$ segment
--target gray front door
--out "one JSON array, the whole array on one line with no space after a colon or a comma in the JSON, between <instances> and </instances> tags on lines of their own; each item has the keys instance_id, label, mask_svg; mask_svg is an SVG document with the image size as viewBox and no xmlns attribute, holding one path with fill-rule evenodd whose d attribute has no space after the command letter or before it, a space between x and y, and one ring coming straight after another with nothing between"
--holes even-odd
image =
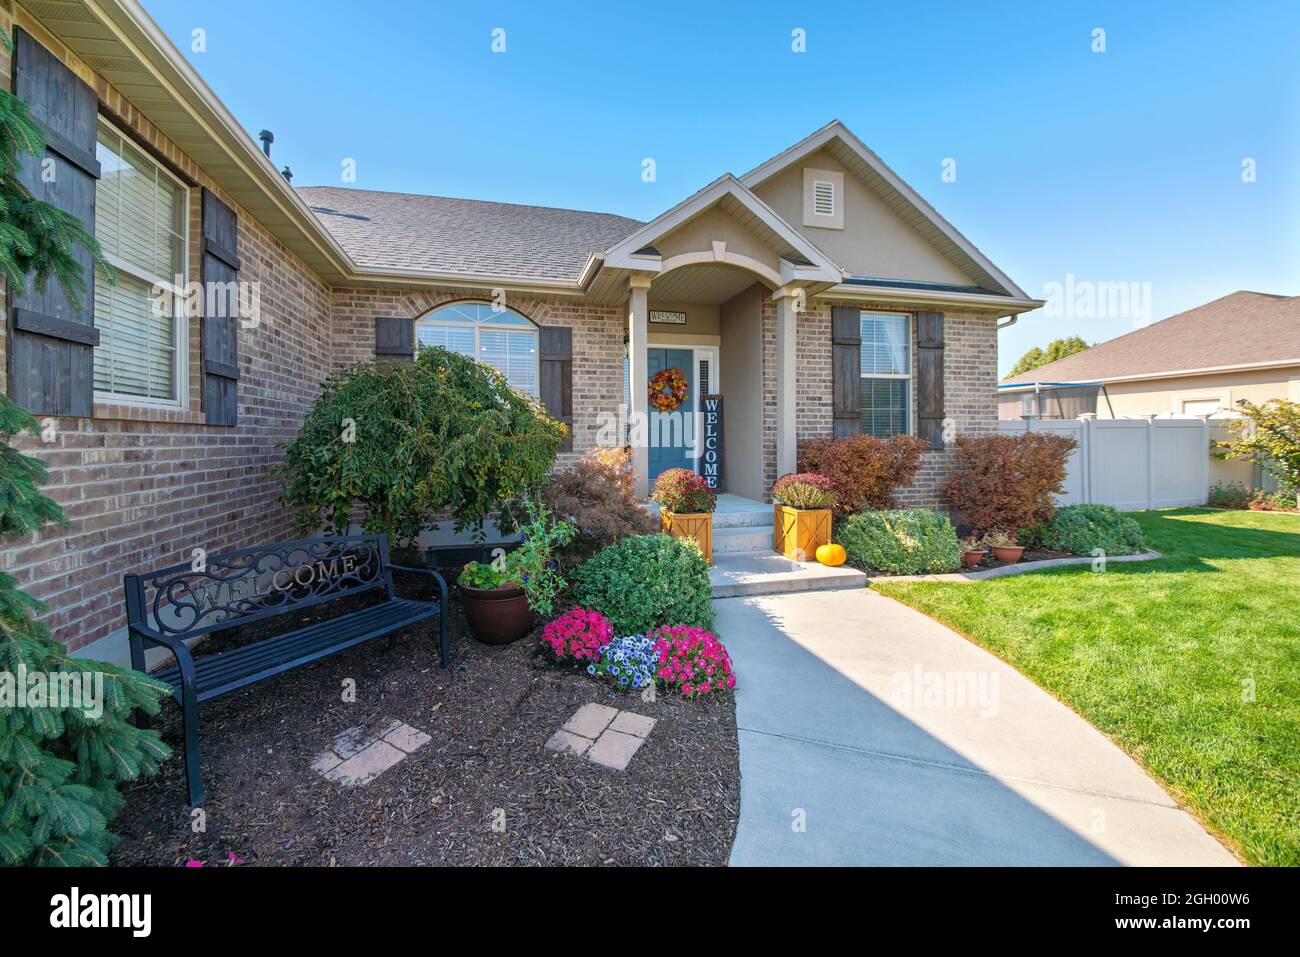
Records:
<instances>
[{"instance_id":1,"label":"gray front door","mask_svg":"<svg viewBox=\"0 0 1300 957\"><path fill-rule=\"evenodd\" d=\"M673 415L653 416L654 408L650 405L649 481L652 485L659 474L670 468L685 468L693 471L695 460L687 457L686 441L694 424L691 414L694 408L695 388L692 350L685 349L649 348L647 352L649 380L666 368L678 368L687 383L688 398Z\"/></svg>"}]
</instances>

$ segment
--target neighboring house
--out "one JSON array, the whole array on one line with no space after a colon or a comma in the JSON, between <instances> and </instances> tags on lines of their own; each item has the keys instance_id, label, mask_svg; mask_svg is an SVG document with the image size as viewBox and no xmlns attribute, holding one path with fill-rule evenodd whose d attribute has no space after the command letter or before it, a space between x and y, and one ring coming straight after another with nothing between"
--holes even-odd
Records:
<instances>
[{"instance_id":1,"label":"neighboring house","mask_svg":"<svg viewBox=\"0 0 1300 957\"><path fill-rule=\"evenodd\" d=\"M1274 398L1300 401L1300 297L1239 291L1004 381L998 391L1000 419L1020 419L1028 412L1046 417L1074 417L1083 412L1095 412L1101 419L1144 416L1177 417L1208 415L1222 417L1232 415L1242 400L1258 404Z\"/></svg>"},{"instance_id":2,"label":"neighboring house","mask_svg":"<svg viewBox=\"0 0 1300 957\"><path fill-rule=\"evenodd\" d=\"M113 655L124 621L122 573L287 536L291 526L272 470L329 372L378 357L403 362L422 346L443 345L492 363L572 428L562 462L597 444L620 444L619 405L646 412L649 377L666 367L682 370L692 411L703 393L721 394L726 405L721 483L730 492L763 500L776 477L795 468L798 443L826 435L914 433L935 443L905 501L933 506L946 469L945 422L965 433L996 429L997 321L1042 305L1025 294L842 125L834 122L743 176L724 175L648 224L606 214L326 187L294 190L135 0L35 0L0 8L0 25L18 27L16 55L3 72L50 134L49 164L28 163L24 176L33 190L92 225L118 275L112 286L85 269L94 297L79 310L58 289L9 291L3 387L47 424L46 437L19 441L51 468L50 494L63 505L72 525L5 549L2 566L53 608L47 621L73 649L106 638L92 653ZM679 437L664 446L633 450L640 491L664 467L693 464ZM184 307L194 282L209 296L203 311ZM240 289L238 309L210 293Z\"/></svg>"}]
</instances>

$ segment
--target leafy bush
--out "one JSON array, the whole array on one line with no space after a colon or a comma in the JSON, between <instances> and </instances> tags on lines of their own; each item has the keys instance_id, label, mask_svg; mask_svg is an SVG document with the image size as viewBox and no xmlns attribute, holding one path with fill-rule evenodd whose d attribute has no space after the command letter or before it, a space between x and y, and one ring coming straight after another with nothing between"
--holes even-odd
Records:
<instances>
[{"instance_id":1,"label":"leafy bush","mask_svg":"<svg viewBox=\"0 0 1300 957\"><path fill-rule=\"evenodd\" d=\"M1234 482L1228 484L1216 483L1210 490L1207 501L1210 506L1229 509L1244 509L1248 507L1253 497L1252 490L1247 489L1243 484Z\"/></svg>"},{"instance_id":2,"label":"leafy bush","mask_svg":"<svg viewBox=\"0 0 1300 957\"><path fill-rule=\"evenodd\" d=\"M920 574L950 572L960 567L961 553L955 530L945 515L926 509L915 508L902 510L864 511L845 519L837 529L836 538L845 548L848 562L857 567L898 574Z\"/></svg>"},{"instance_id":3,"label":"leafy bush","mask_svg":"<svg viewBox=\"0 0 1300 957\"><path fill-rule=\"evenodd\" d=\"M696 473L684 468L672 468L664 471L657 477L650 498L669 511L679 514L713 512L716 506L716 496L704 478Z\"/></svg>"},{"instance_id":4,"label":"leafy bush","mask_svg":"<svg viewBox=\"0 0 1300 957\"><path fill-rule=\"evenodd\" d=\"M522 539L518 547L489 563L469 562L458 577L460 585L482 589L495 589L514 585L525 590L531 610L545 617L552 612L555 598L568 587L552 558L553 551L569 542L575 533L573 526L566 522L555 522L546 507L537 502L526 499L524 506L531 519L521 530Z\"/></svg>"},{"instance_id":5,"label":"leafy bush","mask_svg":"<svg viewBox=\"0 0 1300 957\"><path fill-rule=\"evenodd\" d=\"M1278 478L1283 490L1293 495L1300 495L1300 403L1281 399L1272 399L1260 405L1244 401L1238 408L1242 417L1225 420L1233 437L1228 441L1216 443L1216 457L1229 459L1246 458L1258 461L1263 468Z\"/></svg>"},{"instance_id":6,"label":"leafy bush","mask_svg":"<svg viewBox=\"0 0 1300 957\"><path fill-rule=\"evenodd\" d=\"M883 440L863 433L835 439L823 438L811 440L804 448L799 460L799 472L816 472L829 479L837 496L835 507L838 514L846 516L866 508L887 509L893 505L895 491L911 483L920 467L922 452L930 447L928 443L910 436L897 435Z\"/></svg>"},{"instance_id":7,"label":"leafy bush","mask_svg":"<svg viewBox=\"0 0 1300 957\"><path fill-rule=\"evenodd\" d=\"M0 725L0 863L15 865L106 865L112 838L106 827L124 803L117 786L154 772L170 752L156 732L135 727L128 720L136 708L155 715L170 688L140 673L71 656L33 616L46 607L20 590L12 577L0 572ZM66 522L60 507L39 491L49 476L43 464L9 446L9 440L23 429L39 435L39 426L33 417L0 393L0 540L38 532L45 524Z\"/></svg>"},{"instance_id":8,"label":"leafy bush","mask_svg":"<svg viewBox=\"0 0 1300 957\"><path fill-rule=\"evenodd\" d=\"M571 543L557 551L555 556L563 570L570 569L602 548L625 536L653 532L656 526L652 517L633 493L630 455L623 449L596 449L588 452L573 468L554 472L538 493L539 499L556 514L574 525L578 532Z\"/></svg>"},{"instance_id":9,"label":"leafy bush","mask_svg":"<svg viewBox=\"0 0 1300 957\"><path fill-rule=\"evenodd\" d=\"M1071 438L1039 432L1028 432L1016 435L956 436L952 473L940 493L960 514L961 520L980 532L999 530L1014 534L1020 529L1042 525L1050 520L1055 510L1053 496L1063 492L1067 457L1078 444Z\"/></svg>"},{"instance_id":10,"label":"leafy bush","mask_svg":"<svg viewBox=\"0 0 1300 957\"><path fill-rule=\"evenodd\" d=\"M791 507L801 509L824 509L833 506L837 498L833 484L829 478L816 473L794 473L783 476L773 484L772 493L774 500Z\"/></svg>"},{"instance_id":11,"label":"leafy bush","mask_svg":"<svg viewBox=\"0 0 1300 957\"><path fill-rule=\"evenodd\" d=\"M587 666L587 673L595 675L610 675L621 688L643 688L654 682L658 659L655 643L645 635L638 634L613 638L601 651L599 662Z\"/></svg>"},{"instance_id":12,"label":"leafy bush","mask_svg":"<svg viewBox=\"0 0 1300 957\"><path fill-rule=\"evenodd\" d=\"M600 661L601 650L614 638L612 625L604 615L591 609L575 607L546 625L543 630L542 640L554 653L557 659L589 660L593 662Z\"/></svg>"},{"instance_id":13,"label":"leafy bush","mask_svg":"<svg viewBox=\"0 0 1300 957\"><path fill-rule=\"evenodd\" d=\"M1078 504L1059 508L1043 531L1042 540L1046 547L1082 555L1091 555L1098 548L1106 555L1129 555L1144 551L1145 545L1140 527L1135 520L1118 512L1110 506L1097 504Z\"/></svg>"},{"instance_id":14,"label":"leafy bush","mask_svg":"<svg viewBox=\"0 0 1300 957\"><path fill-rule=\"evenodd\" d=\"M310 409L298 436L288 443L282 469L286 486L282 499L295 509L298 529L309 533L326 525L343 532L355 507L362 509L365 531L385 533L398 542L411 540L441 514L452 513L458 531L479 522L543 480L565 435L565 427L547 414L539 402L511 389L502 375L490 367L441 348L421 349L414 363L368 363L330 377Z\"/></svg>"},{"instance_id":15,"label":"leafy bush","mask_svg":"<svg viewBox=\"0 0 1300 957\"><path fill-rule=\"evenodd\" d=\"M1248 504L1249 509L1259 511L1283 511L1292 512L1300 509L1300 502L1295 494L1280 492L1269 493L1263 490L1256 490L1252 496Z\"/></svg>"},{"instance_id":16,"label":"leafy bush","mask_svg":"<svg viewBox=\"0 0 1300 957\"><path fill-rule=\"evenodd\" d=\"M698 549L694 545L664 534L628 536L605 549L578 567L573 573L574 597L579 604L599 611L608 617L617 634L643 634L661 625L684 624L704 628L712 628L713 616L708 568Z\"/></svg>"},{"instance_id":17,"label":"leafy bush","mask_svg":"<svg viewBox=\"0 0 1300 957\"><path fill-rule=\"evenodd\" d=\"M657 677L659 682L687 697L693 697L725 689L733 689L736 683L730 658L723 644L709 630L687 626L675 626L657 629L648 636L654 640L658 659Z\"/></svg>"}]
</instances>

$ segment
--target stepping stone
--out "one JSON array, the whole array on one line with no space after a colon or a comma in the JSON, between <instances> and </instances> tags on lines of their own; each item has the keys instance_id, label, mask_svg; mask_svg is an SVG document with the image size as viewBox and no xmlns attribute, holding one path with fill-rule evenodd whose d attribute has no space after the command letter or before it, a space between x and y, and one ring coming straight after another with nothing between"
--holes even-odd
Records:
<instances>
[{"instance_id":1,"label":"stepping stone","mask_svg":"<svg viewBox=\"0 0 1300 957\"><path fill-rule=\"evenodd\" d=\"M626 711L620 711L616 717L609 726L610 730L632 735L644 739L648 737L656 722L651 718Z\"/></svg>"},{"instance_id":2,"label":"stepping stone","mask_svg":"<svg viewBox=\"0 0 1300 957\"><path fill-rule=\"evenodd\" d=\"M643 738L609 729L604 732L587 753L587 758L596 764L619 771L625 770L634 755L644 742Z\"/></svg>"},{"instance_id":3,"label":"stepping stone","mask_svg":"<svg viewBox=\"0 0 1300 957\"><path fill-rule=\"evenodd\" d=\"M383 736L382 740L393 745L404 752L411 753L428 743L431 739L429 735L411 726L399 722L396 727Z\"/></svg>"},{"instance_id":4,"label":"stepping stone","mask_svg":"<svg viewBox=\"0 0 1300 957\"><path fill-rule=\"evenodd\" d=\"M570 753L581 756L592 746L592 740L561 729L554 734L546 743L546 748L564 753Z\"/></svg>"},{"instance_id":5,"label":"stepping stone","mask_svg":"<svg viewBox=\"0 0 1300 957\"><path fill-rule=\"evenodd\" d=\"M581 707L563 726L563 730L591 739L596 739L615 717L618 713L617 709L594 703L589 703Z\"/></svg>"},{"instance_id":6,"label":"stepping stone","mask_svg":"<svg viewBox=\"0 0 1300 957\"><path fill-rule=\"evenodd\" d=\"M369 747L345 761L325 774L327 778L349 787L354 787L364 785L401 761L407 756L404 752L382 740L376 740Z\"/></svg>"},{"instance_id":7,"label":"stepping stone","mask_svg":"<svg viewBox=\"0 0 1300 957\"><path fill-rule=\"evenodd\" d=\"M380 726L378 734L367 733L362 725L349 728L334 738L331 748L318 754L312 764L312 770L329 780L351 788L368 783L431 740L428 734L397 719L387 719Z\"/></svg>"}]
</instances>

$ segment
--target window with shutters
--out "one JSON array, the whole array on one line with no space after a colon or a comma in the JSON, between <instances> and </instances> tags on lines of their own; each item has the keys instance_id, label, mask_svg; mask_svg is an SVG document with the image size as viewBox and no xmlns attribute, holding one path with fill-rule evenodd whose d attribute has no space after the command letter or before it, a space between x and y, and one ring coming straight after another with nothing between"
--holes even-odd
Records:
<instances>
[{"instance_id":1,"label":"window with shutters","mask_svg":"<svg viewBox=\"0 0 1300 957\"><path fill-rule=\"evenodd\" d=\"M539 395L539 340L537 327L525 317L509 309L497 310L489 303L463 302L437 308L415 322L416 349L439 346L485 363L501 372L513 388L533 396Z\"/></svg>"},{"instance_id":2,"label":"window with shutters","mask_svg":"<svg viewBox=\"0 0 1300 957\"><path fill-rule=\"evenodd\" d=\"M912 350L911 316L902 314L864 312L860 314L860 359L861 375L860 384L862 432L881 438L911 432L911 354Z\"/></svg>"},{"instance_id":3,"label":"window with shutters","mask_svg":"<svg viewBox=\"0 0 1300 957\"><path fill-rule=\"evenodd\" d=\"M97 269L94 286L94 322L101 336L93 358L96 396L107 401L176 406L184 401L186 388L187 332L184 316L184 297L186 281L188 204L186 186L106 122L100 121L97 139L97 157L102 171L96 186L95 234L108 263L113 267L113 280Z\"/></svg>"}]
</instances>

